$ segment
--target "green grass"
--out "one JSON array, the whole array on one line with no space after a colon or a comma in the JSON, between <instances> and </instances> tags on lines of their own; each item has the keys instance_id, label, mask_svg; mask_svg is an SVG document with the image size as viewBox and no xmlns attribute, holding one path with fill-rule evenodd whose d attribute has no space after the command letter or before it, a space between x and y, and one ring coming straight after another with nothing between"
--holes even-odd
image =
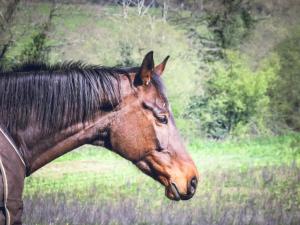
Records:
<instances>
[{"instance_id":1,"label":"green grass","mask_svg":"<svg viewBox=\"0 0 300 225\"><path fill-rule=\"evenodd\" d=\"M150 178L140 172L134 165L115 154L107 150L90 146L85 146L65 155L56 160L30 177L26 181L25 195L30 195L37 190L42 189L46 192L51 193L53 189L70 192L76 191L76 193L86 195L85 190L89 187L96 186L101 190L101 194L110 197L118 190L118 195L129 195L135 193L140 185L155 188L163 196L163 188ZM206 141L195 140L188 145L189 151L197 166L205 182L207 182L207 174L213 174L222 171L226 173L232 171L246 172L250 169L259 170L265 167L288 165L292 163L294 156L291 144L294 139L298 137L297 135L289 135L279 137L263 138L252 140L228 141L224 142Z\"/></svg>"},{"instance_id":2,"label":"green grass","mask_svg":"<svg viewBox=\"0 0 300 225\"><path fill-rule=\"evenodd\" d=\"M299 156L294 158L295 147L291 147L291 143L300 137L299 135L292 134L285 136L247 140L219 142L194 140L189 145L189 151L194 159L201 174L201 179L196 194L191 200L172 203L164 195L164 188L156 182L139 171L129 162L106 150L89 146L85 146L65 155L51 163L26 179L24 198L25 198L25 220L28 224L32 224L36 221L45 221L36 224L48 224L55 219L50 215L54 213L57 220L65 221L60 224L70 224L78 218L85 222L91 215L94 221L87 224L141 224L141 221L148 221L142 224L173 224L169 219L176 218L176 224L213 224L217 221L228 221L220 224L230 224L263 225L273 220L270 224L297 224L300 218L300 211ZM125 218L129 219L131 214L136 214L135 222L123 222ZM114 223L99 222L106 219L116 218ZM44 204L44 209L37 208ZM141 215L152 215L146 218ZM118 218L110 215L119 215ZM187 212L190 216L185 218ZM154 222L158 220L164 222ZM195 221L192 223L186 221Z\"/></svg>"}]
</instances>

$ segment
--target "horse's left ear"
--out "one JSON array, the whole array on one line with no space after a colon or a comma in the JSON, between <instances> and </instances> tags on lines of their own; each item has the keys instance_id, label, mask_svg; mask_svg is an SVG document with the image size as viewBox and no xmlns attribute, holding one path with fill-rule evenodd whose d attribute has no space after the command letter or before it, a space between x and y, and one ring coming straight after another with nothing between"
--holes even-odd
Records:
<instances>
[{"instance_id":1,"label":"horse's left ear","mask_svg":"<svg viewBox=\"0 0 300 225\"><path fill-rule=\"evenodd\" d=\"M151 51L147 53L144 58L139 72L138 75L135 80L135 84L139 84L148 85L150 82L152 75L153 75L154 67L153 51Z\"/></svg>"},{"instance_id":2,"label":"horse's left ear","mask_svg":"<svg viewBox=\"0 0 300 225\"><path fill-rule=\"evenodd\" d=\"M167 56L163 61L163 62L155 67L154 70L155 73L160 76L163 74L166 64L170 56Z\"/></svg>"}]
</instances>

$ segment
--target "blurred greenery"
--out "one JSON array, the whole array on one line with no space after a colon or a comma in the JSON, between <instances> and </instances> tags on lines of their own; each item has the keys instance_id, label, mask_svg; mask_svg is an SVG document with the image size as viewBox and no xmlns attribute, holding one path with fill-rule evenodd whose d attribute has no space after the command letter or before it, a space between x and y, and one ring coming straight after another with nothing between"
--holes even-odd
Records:
<instances>
[{"instance_id":1,"label":"blurred greenery","mask_svg":"<svg viewBox=\"0 0 300 225\"><path fill-rule=\"evenodd\" d=\"M268 124L263 124L269 120L269 106L270 98L268 94L268 90L270 85L276 77L280 66L279 61L275 56L260 63L260 68L253 71L249 66L245 57L239 53L231 51L226 51L226 63L215 63L213 67L213 75L206 80L205 93L201 96L193 96L187 112L187 116L199 120L201 131L203 131L210 137L217 139L222 139L231 133L234 136L243 136L249 134L253 134L266 135L263 131L267 130Z\"/></svg>"},{"instance_id":2,"label":"blurred greenery","mask_svg":"<svg viewBox=\"0 0 300 225\"><path fill-rule=\"evenodd\" d=\"M25 61L44 61L53 62L69 60L80 60L88 63L112 66L139 66L146 51L154 50L157 64L167 55L171 55L164 78L173 112L184 137L196 138L203 137L222 139L229 137L238 137L282 134L289 130L299 130L299 61L299 27L295 8L289 7L284 14L280 9L283 5L273 6L268 2L228 1L221 3L216 1L199 3L185 2L181 10L171 10L175 3L171 1L167 19L161 15L161 8L150 8L142 17L136 7L128 7L124 17L125 9L121 5L108 4L57 4L38 2L20 2L15 17L15 22L11 29L15 40L0 62L4 68ZM268 10L271 6L274 11L271 17ZM256 41L263 46L258 49ZM273 36L268 36L271 31Z\"/></svg>"},{"instance_id":3,"label":"blurred greenery","mask_svg":"<svg viewBox=\"0 0 300 225\"><path fill-rule=\"evenodd\" d=\"M250 12L250 5L245 3L244 1L224 1L223 5L220 9L216 8L216 11L209 16L209 22L210 26L215 27L214 33L222 44L223 48L234 48L238 46L248 34L250 34L252 28L254 28L255 22L254 16Z\"/></svg>"},{"instance_id":4,"label":"blurred greenery","mask_svg":"<svg viewBox=\"0 0 300 225\"><path fill-rule=\"evenodd\" d=\"M277 114L278 120L284 121L286 125L298 131L300 130L300 69L300 28L296 28L288 35L289 36L277 45L275 50L279 57L280 61L280 70L278 71L278 75L273 87L270 93L271 98L274 110Z\"/></svg>"}]
</instances>

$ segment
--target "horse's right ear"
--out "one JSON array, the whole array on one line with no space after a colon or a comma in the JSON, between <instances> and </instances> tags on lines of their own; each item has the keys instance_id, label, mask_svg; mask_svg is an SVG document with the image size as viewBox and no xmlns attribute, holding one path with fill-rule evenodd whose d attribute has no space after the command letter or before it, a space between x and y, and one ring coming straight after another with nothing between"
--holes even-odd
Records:
<instances>
[{"instance_id":1,"label":"horse's right ear","mask_svg":"<svg viewBox=\"0 0 300 225\"><path fill-rule=\"evenodd\" d=\"M135 78L134 83L136 86L139 85L148 85L150 81L153 74L154 66L153 51L151 51L147 53L144 58L142 64L138 73L136 77Z\"/></svg>"}]
</instances>

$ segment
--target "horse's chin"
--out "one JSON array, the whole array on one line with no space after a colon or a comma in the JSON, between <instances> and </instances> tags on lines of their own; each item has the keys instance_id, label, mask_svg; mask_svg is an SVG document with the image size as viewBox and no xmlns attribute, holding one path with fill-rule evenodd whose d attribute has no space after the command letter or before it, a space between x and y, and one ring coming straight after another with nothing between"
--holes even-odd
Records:
<instances>
[{"instance_id":1,"label":"horse's chin","mask_svg":"<svg viewBox=\"0 0 300 225\"><path fill-rule=\"evenodd\" d=\"M181 195L179 191L177 185L170 180L164 176L155 176L151 169L145 161L140 161L134 164L141 170L141 171L154 179L159 182L164 186L165 186L165 196L171 200L175 201L186 200L190 199L193 195L187 196L189 195L182 194Z\"/></svg>"}]
</instances>

